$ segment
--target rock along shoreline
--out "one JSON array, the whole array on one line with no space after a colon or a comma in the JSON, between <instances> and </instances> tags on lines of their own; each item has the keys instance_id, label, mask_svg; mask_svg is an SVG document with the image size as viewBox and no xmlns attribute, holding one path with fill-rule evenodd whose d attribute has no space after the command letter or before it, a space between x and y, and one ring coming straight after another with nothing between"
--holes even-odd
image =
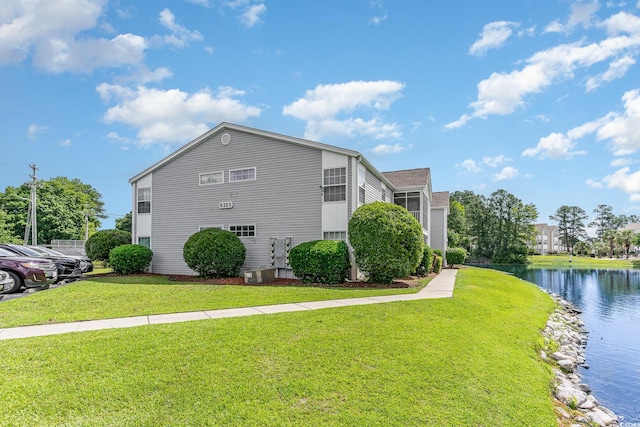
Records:
<instances>
[{"instance_id":1,"label":"rock along shoreline","mask_svg":"<svg viewBox=\"0 0 640 427\"><path fill-rule=\"evenodd\" d=\"M556 409L559 419L559 425L578 426L608 426L619 425L617 415L607 408L599 404L598 400L591 393L591 388L581 380L578 370L579 365L588 368L584 355L589 333L584 329L585 325L580 316L581 312L574 305L555 294L549 293L557 304L557 308L550 316L542 334L545 339L545 348L549 350L552 339L559 347L550 355L544 350L540 350L540 357L552 365L555 374L554 391L554 396L556 400Z\"/></svg>"}]
</instances>

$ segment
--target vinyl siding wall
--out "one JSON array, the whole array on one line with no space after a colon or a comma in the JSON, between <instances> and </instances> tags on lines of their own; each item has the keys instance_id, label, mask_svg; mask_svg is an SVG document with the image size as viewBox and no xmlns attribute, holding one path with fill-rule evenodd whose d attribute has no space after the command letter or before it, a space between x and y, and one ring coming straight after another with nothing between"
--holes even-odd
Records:
<instances>
[{"instance_id":1,"label":"vinyl siding wall","mask_svg":"<svg viewBox=\"0 0 640 427\"><path fill-rule=\"evenodd\" d=\"M243 270L270 266L269 238L293 236L293 246L303 242L320 238L322 234L322 195L320 190L322 171L322 151L234 130L223 130L153 172L152 207L152 246L154 253L153 271L162 274L195 274L184 262L182 255L183 246L187 239L201 227L222 225L226 230L231 225L256 225L256 237L240 237L248 250ZM229 182L229 169L256 168L256 180ZM199 185L199 174L224 170L224 184ZM226 132L232 137L229 145L222 145L219 138ZM233 202L233 209L219 209L219 202Z\"/></svg>"},{"instance_id":2,"label":"vinyl siding wall","mask_svg":"<svg viewBox=\"0 0 640 427\"><path fill-rule=\"evenodd\" d=\"M446 237L446 227L445 208L435 208L431 210L431 222L430 245L431 249L439 249L445 252L447 244Z\"/></svg>"}]
</instances>

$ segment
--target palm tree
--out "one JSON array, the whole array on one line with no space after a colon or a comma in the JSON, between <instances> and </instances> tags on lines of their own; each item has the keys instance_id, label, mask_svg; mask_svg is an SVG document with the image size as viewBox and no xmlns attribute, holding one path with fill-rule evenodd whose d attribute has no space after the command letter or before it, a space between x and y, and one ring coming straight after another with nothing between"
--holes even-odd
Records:
<instances>
[{"instance_id":1,"label":"palm tree","mask_svg":"<svg viewBox=\"0 0 640 427\"><path fill-rule=\"evenodd\" d=\"M624 251L627 259L629 258L629 251L631 246L634 242L635 238L635 234L633 230L623 230L617 233L617 243L623 247L624 247Z\"/></svg>"}]
</instances>

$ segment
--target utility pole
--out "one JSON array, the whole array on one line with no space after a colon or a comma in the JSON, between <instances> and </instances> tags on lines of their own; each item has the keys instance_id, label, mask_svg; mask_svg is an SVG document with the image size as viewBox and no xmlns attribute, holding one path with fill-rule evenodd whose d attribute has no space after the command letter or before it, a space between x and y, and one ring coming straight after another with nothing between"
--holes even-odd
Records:
<instances>
[{"instance_id":1,"label":"utility pole","mask_svg":"<svg viewBox=\"0 0 640 427\"><path fill-rule=\"evenodd\" d=\"M32 245L37 246L37 225L36 202L36 189L38 180L36 175L37 167L34 163L29 166L32 170L32 174L29 176L32 178L31 187L31 200L30 204L31 222L31 236Z\"/></svg>"}]
</instances>

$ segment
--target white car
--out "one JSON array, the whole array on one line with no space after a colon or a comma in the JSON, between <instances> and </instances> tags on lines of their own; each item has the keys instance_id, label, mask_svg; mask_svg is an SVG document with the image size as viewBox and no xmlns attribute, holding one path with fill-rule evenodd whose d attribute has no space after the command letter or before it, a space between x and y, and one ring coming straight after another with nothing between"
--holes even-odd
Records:
<instances>
[{"instance_id":1,"label":"white car","mask_svg":"<svg viewBox=\"0 0 640 427\"><path fill-rule=\"evenodd\" d=\"M0 291L13 289L15 282L13 278L7 273L4 271L0 270Z\"/></svg>"}]
</instances>

